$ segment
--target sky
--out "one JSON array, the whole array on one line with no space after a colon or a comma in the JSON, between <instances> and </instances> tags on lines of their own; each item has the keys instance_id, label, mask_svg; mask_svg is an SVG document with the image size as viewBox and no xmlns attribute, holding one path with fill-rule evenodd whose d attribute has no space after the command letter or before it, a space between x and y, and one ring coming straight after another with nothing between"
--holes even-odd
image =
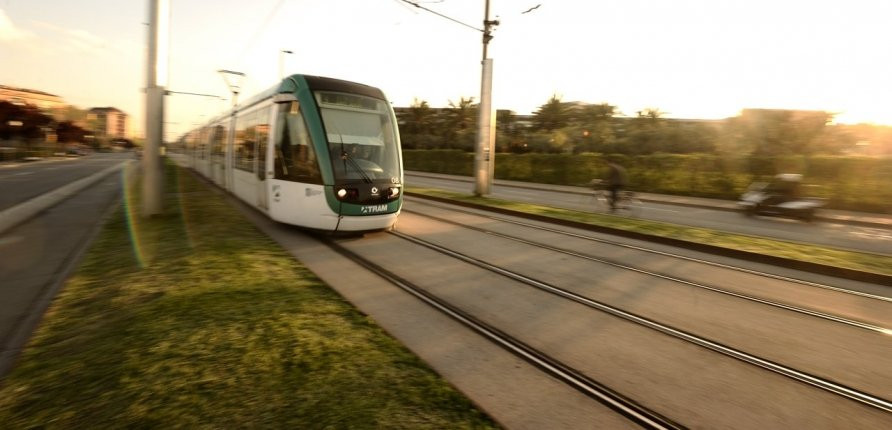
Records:
<instances>
[{"instance_id":1,"label":"sky","mask_svg":"<svg viewBox=\"0 0 892 430\"><path fill-rule=\"evenodd\" d=\"M493 106L523 114L531 113L555 94L565 101L609 103L628 116L646 108L657 108L668 117L718 119L737 115L744 108L810 109L834 112L840 123L867 122L892 125L892 94L892 0L491 0L491 18L500 20L489 46L489 57L494 59ZM171 0L168 90L214 95L218 98L174 94L166 98L166 134L170 140L226 110L231 93L217 69L243 71L242 99L276 84L281 63L286 73L303 73L356 81L381 88L395 106L407 106L417 99L442 108L464 96L479 100L482 49L480 32L397 0ZM67 102L80 107L113 106L131 114L130 130L139 136L144 128L144 99L148 0L0 0L0 84L39 90L62 96ZM419 4L474 27L482 27L485 0L421 0Z\"/></svg>"}]
</instances>

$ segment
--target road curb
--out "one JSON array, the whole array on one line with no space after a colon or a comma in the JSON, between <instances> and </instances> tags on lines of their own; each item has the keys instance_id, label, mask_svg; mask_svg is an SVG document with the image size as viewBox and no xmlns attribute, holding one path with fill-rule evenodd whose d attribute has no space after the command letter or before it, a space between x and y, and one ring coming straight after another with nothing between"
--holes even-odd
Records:
<instances>
[{"instance_id":1,"label":"road curb","mask_svg":"<svg viewBox=\"0 0 892 430\"><path fill-rule=\"evenodd\" d=\"M58 188L54 190L31 199L13 207L3 210L0 214L0 234L11 228L31 218L35 215L58 204L68 198L73 196L85 188L97 182L112 173L123 168L132 163L132 159L107 168L101 171Z\"/></svg>"},{"instance_id":2,"label":"road curb","mask_svg":"<svg viewBox=\"0 0 892 430\"><path fill-rule=\"evenodd\" d=\"M533 220L619 236L638 240L642 240L711 254L765 264L817 274L887 286L892 286L892 275L888 275L845 268L769 255L672 238L602 226L532 214L501 208L405 191L404 195L476 209L483 210Z\"/></svg>"}]
</instances>

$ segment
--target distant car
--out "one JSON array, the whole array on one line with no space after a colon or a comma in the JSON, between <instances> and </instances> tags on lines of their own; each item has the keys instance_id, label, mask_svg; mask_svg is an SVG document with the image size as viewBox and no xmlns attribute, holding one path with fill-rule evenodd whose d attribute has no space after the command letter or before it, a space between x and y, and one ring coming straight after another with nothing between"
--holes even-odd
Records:
<instances>
[{"instance_id":1,"label":"distant car","mask_svg":"<svg viewBox=\"0 0 892 430\"><path fill-rule=\"evenodd\" d=\"M812 221L818 209L826 204L823 199L801 196L802 182L802 174L778 174L768 182L756 182L750 185L747 191L743 194L738 202L738 206L745 215L768 215L792 217L806 221Z\"/></svg>"}]
</instances>

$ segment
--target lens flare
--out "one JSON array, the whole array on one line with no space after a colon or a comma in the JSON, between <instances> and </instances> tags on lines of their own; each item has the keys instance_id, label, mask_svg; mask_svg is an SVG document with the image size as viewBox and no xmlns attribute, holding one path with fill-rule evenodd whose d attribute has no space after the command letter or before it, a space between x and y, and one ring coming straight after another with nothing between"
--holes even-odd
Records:
<instances>
[{"instance_id":1,"label":"lens flare","mask_svg":"<svg viewBox=\"0 0 892 430\"><path fill-rule=\"evenodd\" d=\"M135 192L136 184L130 178L134 176L131 165L121 170L124 195L124 209L130 238L133 254L140 268L146 268L146 262L141 246L138 222L139 218Z\"/></svg>"}]
</instances>

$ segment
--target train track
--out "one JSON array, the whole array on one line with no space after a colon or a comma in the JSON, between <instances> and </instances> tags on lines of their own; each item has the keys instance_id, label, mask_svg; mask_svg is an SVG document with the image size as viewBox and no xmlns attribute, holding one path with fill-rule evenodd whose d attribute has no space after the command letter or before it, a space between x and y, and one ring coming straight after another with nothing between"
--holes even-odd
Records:
<instances>
[{"instance_id":1,"label":"train track","mask_svg":"<svg viewBox=\"0 0 892 430\"><path fill-rule=\"evenodd\" d=\"M669 419L612 389L586 376L581 372L559 361L494 327L478 319L466 312L385 268L329 239L326 243L337 252L443 313L508 351L586 395L596 400L644 428L651 429L682 429L686 427ZM402 237L406 236L398 233L392 233Z\"/></svg>"},{"instance_id":2,"label":"train track","mask_svg":"<svg viewBox=\"0 0 892 430\"><path fill-rule=\"evenodd\" d=\"M464 325L496 344L581 392L609 407L626 418L645 428L686 428L682 425L660 414L537 349L487 323L410 281L333 241L328 241L329 246L341 254ZM584 296L441 246L417 237L393 230L389 234L414 244L508 278L512 280L613 316L771 372L888 413L892 413L892 402L833 381L804 372L719 343L680 329Z\"/></svg>"},{"instance_id":3,"label":"train track","mask_svg":"<svg viewBox=\"0 0 892 430\"><path fill-rule=\"evenodd\" d=\"M801 307L737 292L726 289L640 268L601 257L597 257L515 236L500 233L489 230L410 210L404 211L445 223L480 232L485 234L510 240L548 250L642 274L705 290L802 314L882 334L892 335L892 329ZM518 223L530 227L574 236L601 242L614 243L586 236L535 226ZM687 259L689 258L664 252L658 252L662 255ZM834 287L822 286L851 294L858 293L848 290L842 290ZM881 297L868 295L872 298L885 299ZM727 269L733 266L721 265ZM633 248L640 250L645 250L639 247ZM659 251L647 250L654 253ZM692 259L699 262L703 260Z\"/></svg>"},{"instance_id":4,"label":"train track","mask_svg":"<svg viewBox=\"0 0 892 430\"><path fill-rule=\"evenodd\" d=\"M413 199L413 202L429 206L488 219L501 222L575 238L653 254L680 260L688 261L711 266L778 280L836 292L851 295L892 303L892 297L888 297L839 287L801 279L725 264L703 259L682 255L592 236L567 231L552 227L548 227L541 225L500 216L462 209L454 206L439 204L419 199ZM406 212L419 214L420 212L404 209Z\"/></svg>"},{"instance_id":5,"label":"train track","mask_svg":"<svg viewBox=\"0 0 892 430\"><path fill-rule=\"evenodd\" d=\"M488 271L537 289L717 353L887 413L892 413L892 402L883 398L842 383L768 359L667 323L661 322L508 269L400 231L392 231L388 234L410 243ZM419 286L333 242L332 247L342 254L465 325L497 344L637 423L648 428L679 428L680 424L652 411L620 393L595 381L578 371L496 328L485 323L459 308ZM737 292L653 271L502 233L403 208L406 213L426 217L436 222L447 224L577 258L609 265L620 269L775 308L870 332L888 335L892 333L888 328L827 313ZM447 209L556 233L691 261L756 274L761 272L606 240L475 212L446 208ZM876 300L888 302L889 298L765 273L769 277Z\"/></svg>"}]
</instances>

